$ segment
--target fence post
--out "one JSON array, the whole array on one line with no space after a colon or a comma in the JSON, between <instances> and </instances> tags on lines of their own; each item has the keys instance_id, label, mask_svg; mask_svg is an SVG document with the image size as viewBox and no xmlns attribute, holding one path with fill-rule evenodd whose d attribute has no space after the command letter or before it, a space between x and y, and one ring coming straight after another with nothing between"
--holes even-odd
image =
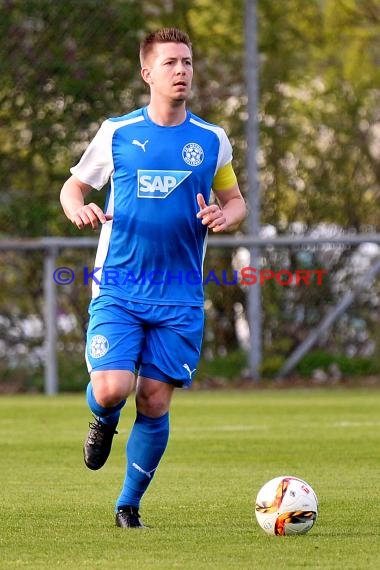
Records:
<instances>
[{"instance_id":1,"label":"fence post","mask_svg":"<svg viewBox=\"0 0 380 570\"><path fill-rule=\"evenodd\" d=\"M251 236L260 237L260 189L257 156L259 145L258 107L259 103L259 80L257 34L257 0L246 0L245 13L245 36L246 40L245 55L245 67L248 101L247 140L247 162L249 217L249 232ZM262 319L261 286L257 283L250 286L248 294L247 312L250 334L250 348L248 357L250 374L254 382L259 382L262 357ZM261 257L261 250L257 247L250 247L250 261L251 265L259 270Z\"/></svg>"},{"instance_id":2,"label":"fence post","mask_svg":"<svg viewBox=\"0 0 380 570\"><path fill-rule=\"evenodd\" d=\"M59 249L55 246L50 246L45 249L44 264L44 313L45 335L45 341L44 345L45 351L44 384L44 390L46 395L55 395L58 391L57 343L57 304L56 285L53 276L56 265L56 261Z\"/></svg>"}]
</instances>

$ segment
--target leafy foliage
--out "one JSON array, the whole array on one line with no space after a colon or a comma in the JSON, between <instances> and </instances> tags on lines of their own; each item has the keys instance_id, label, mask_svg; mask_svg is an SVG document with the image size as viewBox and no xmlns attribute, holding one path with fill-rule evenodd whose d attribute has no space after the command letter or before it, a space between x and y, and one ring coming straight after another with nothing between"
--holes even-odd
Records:
<instances>
[{"instance_id":1,"label":"leafy foliage","mask_svg":"<svg viewBox=\"0 0 380 570\"><path fill-rule=\"evenodd\" d=\"M1 75L0 94L0 237L79 236L62 213L58 198L60 187L104 118L127 112L147 102L147 92L139 75L138 42L145 32L164 25L177 25L188 31L193 41L195 72L193 95L190 105L194 112L225 127L234 146L234 165L244 194L249 189L245 165L247 104L244 70L244 1L223 0L148 0L142 3L137 0L91 0L56 2L49 0L2 0L0 26ZM305 233L318 232L320 227L344 231L379 231L378 205L380 182L380 66L380 12L377 0L309 0L285 0L281 2L258 2L260 120L260 147L258 155L262 196L261 224L272 227L277 234L294 232L298 223ZM351 263L350 251L311 257L315 267L335 269L323 288L285 288L269 282L263 290L265 358L279 363L355 279L342 269ZM0 308L0 350L10 355L14 332L29 315L43 316L42 256L0 254L6 273L1 275ZM210 286L206 288L207 327L205 337L205 356L211 359L239 349L238 320L246 311L245 289L239 285ZM346 352L355 342L359 352L378 347L378 298L376 289L349 313L349 324L337 326L333 336L334 345ZM68 346L81 353L89 292L75 284L60 293L59 305L62 315L73 314L77 324L71 331L60 331L59 349L64 356ZM296 270L303 267L302 257L294 252L265 252L261 258L264 268ZM218 272L230 268L237 253L209 248L206 269ZM89 265L88 252L61 252L75 267ZM366 349L362 346L351 322L360 318L366 322ZM20 331L20 339L41 348L42 336L27 340ZM102 205L105 196L101 193L94 198ZM355 336L349 343L347 330ZM93 235L91 229L81 235Z\"/></svg>"}]
</instances>

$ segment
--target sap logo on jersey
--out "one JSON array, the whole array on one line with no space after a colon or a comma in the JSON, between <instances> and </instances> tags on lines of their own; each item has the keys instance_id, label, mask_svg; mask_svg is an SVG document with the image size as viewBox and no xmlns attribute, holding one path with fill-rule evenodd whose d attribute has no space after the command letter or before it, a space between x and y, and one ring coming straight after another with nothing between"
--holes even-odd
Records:
<instances>
[{"instance_id":1,"label":"sap logo on jersey","mask_svg":"<svg viewBox=\"0 0 380 570\"><path fill-rule=\"evenodd\" d=\"M152 170L138 170L138 181L137 196L141 198L165 198L183 182L193 172L191 171Z\"/></svg>"}]
</instances>

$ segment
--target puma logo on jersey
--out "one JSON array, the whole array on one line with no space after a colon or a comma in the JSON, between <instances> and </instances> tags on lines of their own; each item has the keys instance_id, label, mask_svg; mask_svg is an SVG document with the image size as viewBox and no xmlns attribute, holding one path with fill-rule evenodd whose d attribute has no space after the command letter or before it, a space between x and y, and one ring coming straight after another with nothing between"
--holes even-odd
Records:
<instances>
[{"instance_id":1,"label":"puma logo on jersey","mask_svg":"<svg viewBox=\"0 0 380 570\"><path fill-rule=\"evenodd\" d=\"M184 365L183 363L183 368L188 372L190 380L192 379L192 376L193 374L196 370L196 368L192 370L190 368L188 364L186 362Z\"/></svg>"},{"instance_id":2,"label":"puma logo on jersey","mask_svg":"<svg viewBox=\"0 0 380 570\"><path fill-rule=\"evenodd\" d=\"M146 151L145 147L149 141L150 140L147 140L143 143L142 143L138 140L134 139L131 144L141 147L144 152Z\"/></svg>"},{"instance_id":3,"label":"puma logo on jersey","mask_svg":"<svg viewBox=\"0 0 380 570\"><path fill-rule=\"evenodd\" d=\"M193 171L149 170L138 170L137 174L138 178L137 196L140 198L165 198L183 182Z\"/></svg>"}]
</instances>

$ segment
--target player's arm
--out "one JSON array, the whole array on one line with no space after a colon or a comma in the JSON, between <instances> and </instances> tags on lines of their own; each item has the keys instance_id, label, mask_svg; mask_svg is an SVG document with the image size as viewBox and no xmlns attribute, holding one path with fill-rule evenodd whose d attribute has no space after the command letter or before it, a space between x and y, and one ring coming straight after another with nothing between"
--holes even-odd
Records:
<instances>
[{"instance_id":1,"label":"player's arm","mask_svg":"<svg viewBox=\"0 0 380 570\"><path fill-rule=\"evenodd\" d=\"M98 228L99 223L104 223L113 217L109 215L105 215L101 208L94 203L85 204L85 197L91 192L92 187L78 179L76 176L72 175L64 184L61 190L60 197L61 204L66 215L70 221L80 229L82 229L86 226L90 226L94 229Z\"/></svg>"},{"instance_id":2,"label":"player's arm","mask_svg":"<svg viewBox=\"0 0 380 570\"><path fill-rule=\"evenodd\" d=\"M213 182L213 191L217 199L217 203L207 206L202 194L197 194L197 199L200 210L196 216L201 219L203 224L206 225L215 232L228 231L234 230L246 216L247 211L245 202L240 191L236 176L230 162L217 172Z\"/></svg>"}]
</instances>

